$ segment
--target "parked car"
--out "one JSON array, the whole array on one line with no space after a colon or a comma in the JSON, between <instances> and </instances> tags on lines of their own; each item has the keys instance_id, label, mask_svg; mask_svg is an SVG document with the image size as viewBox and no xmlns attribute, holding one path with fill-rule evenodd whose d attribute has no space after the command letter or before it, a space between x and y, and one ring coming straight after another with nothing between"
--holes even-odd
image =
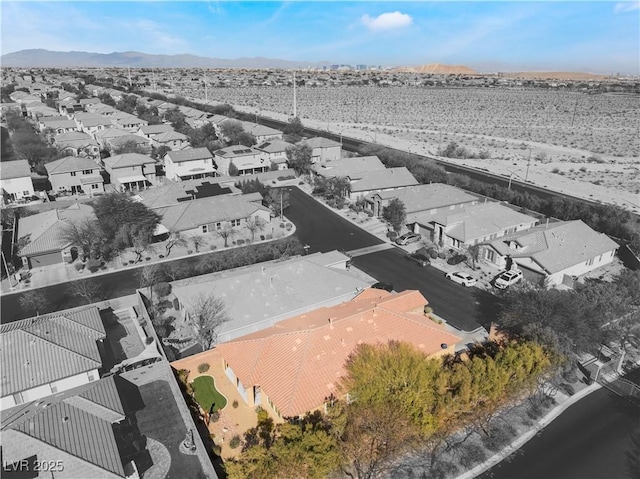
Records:
<instances>
[{"instance_id":1,"label":"parked car","mask_svg":"<svg viewBox=\"0 0 640 479\"><path fill-rule=\"evenodd\" d=\"M397 238L396 243L399 245L406 245L415 242L419 241L423 238L420 234L412 233L407 233Z\"/></svg>"},{"instance_id":2,"label":"parked car","mask_svg":"<svg viewBox=\"0 0 640 479\"><path fill-rule=\"evenodd\" d=\"M430 259L426 255L419 253L411 253L413 254L409 254L405 255L405 259L415 263L420 266L425 267L430 264Z\"/></svg>"},{"instance_id":3,"label":"parked car","mask_svg":"<svg viewBox=\"0 0 640 479\"><path fill-rule=\"evenodd\" d=\"M523 272L520 270L508 270L499 274L496 278L494 282L494 286L499 289L505 289L523 279Z\"/></svg>"},{"instance_id":4,"label":"parked car","mask_svg":"<svg viewBox=\"0 0 640 479\"><path fill-rule=\"evenodd\" d=\"M467 287L475 286L477 283L477 279L468 274L461 272L450 272L445 275L447 279L449 279L457 283Z\"/></svg>"},{"instance_id":5,"label":"parked car","mask_svg":"<svg viewBox=\"0 0 640 479\"><path fill-rule=\"evenodd\" d=\"M385 291L392 292L393 290L393 285L389 283L383 282L379 282L372 285L371 288L378 289L387 290Z\"/></svg>"}]
</instances>

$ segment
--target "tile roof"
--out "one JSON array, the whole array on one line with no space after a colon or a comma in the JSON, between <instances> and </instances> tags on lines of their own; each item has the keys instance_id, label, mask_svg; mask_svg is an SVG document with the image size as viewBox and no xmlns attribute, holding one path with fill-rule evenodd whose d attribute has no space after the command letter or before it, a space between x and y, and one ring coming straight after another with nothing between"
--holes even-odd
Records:
<instances>
[{"instance_id":1,"label":"tile roof","mask_svg":"<svg viewBox=\"0 0 640 479\"><path fill-rule=\"evenodd\" d=\"M407 215L418 212L478 201L477 197L453 186L437 183L412 186L386 191L371 193L368 197L377 197L383 200L390 200L394 198L400 199L404 203Z\"/></svg>"},{"instance_id":2,"label":"tile roof","mask_svg":"<svg viewBox=\"0 0 640 479\"><path fill-rule=\"evenodd\" d=\"M115 128L110 128L99 131L95 133L95 137L104 140L125 136L132 134L127 130L120 129L113 127Z\"/></svg>"},{"instance_id":3,"label":"tile roof","mask_svg":"<svg viewBox=\"0 0 640 479\"><path fill-rule=\"evenodd\" d=\"M51 210L18 219L18 231L17 236L19 239L28 236L29 240L28 244L21 249L18 254L21 256L31 256L49 252L60 251L71 244L69 241L63 238L63 234L69 222L77 222L93 216L93 208L87 205L76 203L65 209L59 209Z\"/></svg>"},{"instance_id":4,"label":"tile roof","mask_svg":"<svg viewBox=\"0 0 640 479\"><path fill-rule=\"evenodd\" d=\"M321 163L312 164L312 170L321 176L330 178L337 177L348 177L353 180L363 178L368 172L385 170L386 168L377 156L366 156L362 157L347 158Z\"/></svg>"},{"instance_id":5,"label":"tile roof","mask_svg":"<svg viewBox=\"0 0 640 479\"><path fill-rule=\"evenodd\" d=\"M215 151L214 154L217 156L221 156L225 158L232 158L259 154L260 152L252 148L241 145L236 145L223 148Z\"/></svg>"},{"instance_id":6,"label":"tile roof","mask_svg":"<svg viewBox=\"0 0 640 479\"><path fill-rule=\"evenodd\" d=\"M45 168L49 175L67 173L76 171L91 170L95 169L99 170L100 166L93 159L75 156L68 156L45 164Z\"/></svg>"},{"instance_id":7,"label":"tile roof","mask_svg":"<svg viewBox=\"0 0 640 479\"><path fill-rule=\"evenodd\" d=\"M167 132L174 131L172 126L168 124L161 124L157 125L148 125L140 127L140 131L145 134L158 134Z\"/></svg>"},{"instance_id":8,"label":"tile roof","mask_svg":"<svg viewBox=\"0 0 640 479\"><path fill-rule=\"evenodd\" d=\"M117 147L125 144L126 143L130 142L134 143L138 145L149 145L150 140L135 134L129 133L125 135L118 135L114 137L107 140L112 146Z\"/></svg>"},{"instance_id":9,"label":"tile roof","mask_svg":"<svg viewBox=\"0 0 640 479\"><path fill-rule=\"evenodd\" d=\"M343 146L338 142L324 137L315 137L303 140L300 143L306 144L312 148L322 148L339 147Z\"/></svg>"},{"instance_id":10,"label":"tile roof","mask_svg":"<svg viewBox=\"0 0 640 479\"><path fill-rule=\"evenodd\" d=\"M142 166L148 164L155 164L155 160L148 156L136 153L127 153L125 154L117 155L105 158L102 160L106 166L107 166L111 169L124 168L134 166Z\"/></svg>"},{"instance_id":11,"label":"tile roof","mask_svg":"<svg viewBox=\"0 0 640 479\"><path fill-rule=\"evenodd\" d=\"M251 122L243 121L242 125L245 131L254 135L255 136L281 135L282 131L263 125Z\"/></svg>"},{"instance_id":12,"label":"tile roof","mask_svg":"<svg viewBox=\"0 0 640 479\"><path fill-rule=\"evenodd\" d=\"M173 162L179 162L195 160L208 159L212 159L213 155L205 146L200 148L188 148L183 150L175 151L170 151L166 153L165 157L169 157Z\"/></svg>"},{"instance_id":13,"label":"tile roof","mask_svg":"<svg viewBox=\"0 0 640 479\"><path fill-rule=\"evenodd\" d=\"M269 326L275 321L308 311L322 305L331 305L351 299L360 291L370 285L373 281L368 282L344 270L331 268L330 265L323 265L323 259L303 256L282 261L272 261L241 268L200 276L178 281L172 283L172 290L181 303L187 307L202 293L212 292L225 302L230 321L220 327L219 334L220 338L231 338ZM330 254L326 261L333 262L336 258Z\"/></svg>"},{"instance_id":14,"label":"tile roof","mask_svg":"<svg viewBox=\"0 0 640 479\"><path fill-rule=\"evenodd\" d=\"M74 120L71 120L66 117L57 118L48 118L41 120L41 121L45 128L78 128Z\"/></svg>"},{"instance_id":15,"label":"tile roof","mask_svg":"<svg viewBox=\"0 0 640 479\"><path fill-rule=\"evenodd\" d=\"M423 218L428 222L438 223L445 226L447 235L463 242L485 237L495 233L500 233L509 228L536 223L537 219L514 210L499 203L493 202L488 202L469 206L451 213L446 212L429 215L424 213L415 215L419 223Z\"/></svg>"},{"instance_id":16,"label":"tile roof","mask_svg":"<svg viewBox=\"0 0 640 479\"><path fill-rule=\"evenodd\" d=\"M177 140L184 141L188 139L187 135L174 131L170 131L159 134L153 139L158 142L162 142L173 141Z\"/></svg>"},{"instance_id":17,"label":"tile roof","mask_svg":"<svg viewBox=\"0 0 640 479\"><path fill-rule=\"evenodd\" d=\"M29 164L27 160L16 160L12 161L0 161L0 179L9 179L27 177L31 178L31 170Z\"/></svg>"},{"instance_id":18,"label":"tile roof","mask_svg":"<svg viewBox=\"0 0 640 479\"><path fill-rule=\"evenodd\" d=\"M619 245L604 234L596 232L579 219L572 221L551 223L547 225L541 225L525 231L508 235L490 243L501 255L515 258L531 258L550 274L556 273L610 251L618 249ZM513 249L510 244L519 245Z\"/></svg>"},{"instance_id":19,"label":"tile roof","mask_svg":"<svg viewBox=\"0 0 640 479\"><path fill-rule=\"evenodd\" d=\"M172 182L168 181L163 185L138 192L136 198L150 208L156 208L168 206L191 200L197 198L201 198L236 192L235 188L231 189L220 184L230 182L228 177L212 177L204 179L186 180L178 182Z\"/></svg>"},{"instance_id":20,"label":"tile roof","mask_svg":"<svg viewBox=\"0 0 640 479\"><path fill-rule=\"evenodd\" d=\"M182 231L189 230L207 224L235 219L247 218L258 210L271 211L261 204L262 197L258 192L250 195L244 195L218 196L196 199L169 206L156 209L156 211L161 217L160 223L169 230Z\"/></svg>"},{"instance_id":21,"label":"tile roof","mask_svg":"<svg viewBox=\"0 0 640 479\"><path fill-rule=\"evenodd\" d=\"M269 153L285 152L287 148L295 146L290 143L283 140L277 139L271 139L273 140L268 140L254 147L255 149Z\"/></svg>"},{"instance_id":22,"label":"tile roof","mask_svg":"<svg viewBox=\"0 0 640 479\"><path fill-rule=\"evenodd\" d=\"M91 136L84 132L74 131L70 131L72 132L68 132L58 135L56 135L54 140L56 144L61 144L72 141L83 140L92 140Z\"/></svg>"},{"instance_id":23,"label":"tile roof","mask_svg":"<svg viewBox=\"0 0 640 479\"><path fill-rule=\"evenodd\" d=\"M320 406L328 395L340 393L340 379L345 374L344 364L349 355L360 343L385 343L392 340L409 342L427 355L439 354L445 345L450 346L460 341L460 339L423 315L423 307L429 302L417 291L406 291L395 295L378 290L336 306L320 308L277 323L272 327L217 346L213 354L223 357L246 388L257 384L273 402L283 416L297 416Z\"/></svg>"},{"instance_id":24,"label":"tile roof","mask_svg":"<svg viewBox=\"0 0 640 479\"><path fill-rule=\"evenodd\" d=\"M0 334L2 341L1 387L3 396L29 389L101 367L102 363L97 341L105 337L105 332L97 307L93 306L9 323L0 326Z\"/></svg>"},{"instance_id":25,"label":"tile roof","mask_svg":"<svg viewBox=\"0 0 640 479\"><path fill-rule=\"evenodd\" d=\"M413 176L406 167L399 167L395 168L388 168L380 170L369 171L363 174L361 179L351 183L351 192L364 192L381 189L395 188L418 185L418 181Z\"/></svg>"}]
</instances>

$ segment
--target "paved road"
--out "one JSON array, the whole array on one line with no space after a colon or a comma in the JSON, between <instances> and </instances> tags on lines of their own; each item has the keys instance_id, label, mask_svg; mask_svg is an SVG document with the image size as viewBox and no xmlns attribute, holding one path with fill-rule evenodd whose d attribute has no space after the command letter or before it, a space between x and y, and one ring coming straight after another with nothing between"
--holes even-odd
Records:
<instances>
[{"instance_id":1,"label":"paved road","mask_svg":"<svg viewBox=\"0 0 640 479\"><path fill-rule=\"evenodd\" d=\"M570 407L549 425L541 434L525 444L510 462L505 461L480 476L481 479L540 479L638 479L627 471L627 453L632 451L631 433L640 434L640 405L635 405L603 388L589 395ZM640 369L626 377L640 384Z\"/></svg>"},{"instance_id":2,"label":"paved road","mask_svg":"<svg viewBox=\"0 0 640 479\"><path fill-rule=\"evenodd\" d=\"M482 325L488 329L491 319L490 312L480 306L487 304L491 304L494 299L492 295L476 288L467 288L445 279L443 272L430 266L423 268L404 259L404 253L396 248L355 257L352 262L355 266L381 281L392 284L397 292L409 289L418 289L429 301L436 315L441 316L454 326L465 331L471 331Z\"/></svg>"}]
</instances>

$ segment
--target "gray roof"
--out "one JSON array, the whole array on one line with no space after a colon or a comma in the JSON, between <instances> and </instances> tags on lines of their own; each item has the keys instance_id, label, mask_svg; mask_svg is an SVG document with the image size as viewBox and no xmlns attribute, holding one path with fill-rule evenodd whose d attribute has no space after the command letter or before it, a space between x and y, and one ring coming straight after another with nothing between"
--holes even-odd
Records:
<instances>
[{"instance_id":1,"label":"gray roof","mask_svg":"<svg viewBox=\"0 0 640 479\"><path fill-rule=\"evenodd\" d=\"M244 195L217 196L186 201L173 205L156 209L156 211L161 217L160 223L169 230L182 231L193 229L205 224L209 224L228 220L246 218L258 210L270 211L261 204L262 196L258 193Z\"/></svg>"},{"instance_id":2,"label":"gray roof","mask_svg":"<svg viewBox=\"0 0 640 479\"><path fill-rule=\"evenodd\" d=\"M282 135L282 131L263 125L246 121L242 121L242 125L245 131L254 135L255 136Z\"/></svg>"},{"instance_id":3,"label":"gray roof","mask_svg":"<svg viewBox=\"0 0 640 479\"><path fill-rule=\"evenodd\" d=\"M169 157L173 162L180 162L194 160L209 159L213 159L213 155L205 146L200 148L189 148L182 150L174 151L170 151L166 153L165 157Z\"/></svg>"},{"instance_id":4,"label":"gray roof","mask_svg":"<svg viewBox=\"0 0 640 479\"><path fill-rule=\"evenodd\" d=\"M18 239L28 236L29 242L17 253L21 256L30 256L49 252L60 251L71 244L69 241L63 238L63 233L68 226L69 222L76 222L93 217L93 208L87 205L76 203L65 209L55 209L18 219Z\"/></svg>"},{"instance_id":5,"label":"gray roof","mask_svg":"<svg viewBox=\"0 0 640 479\"><path fill-rule=\"evenodd\" d=\"M102 362L96 341L106 336L97 306L88 306L81 308L0 325L0 335L2 342L1 388L3 396L26 390L74 375L101 368Z\"/></svg>"},{"instance_id":6,"label":"gray roof","mask_svg":"<svg viewBox=\"0 0 640 479\"><path fill-rule=\"evenodd\" d=\"M168 124L160 124L158 125L151 125L141 126L140 131L145 134L158 134L173 131L173 127Z\"/></svg>"},{"instance_id":7,"label":"gray roof","mask_svg":"<svg viewBox=\"0 0 640 479\"><path fill-rule=\"evenodd\" d=\"M361 175L363 178L351 183L351 191L356 192L378 190L403 187L417 185L418 182L409 171L406 167L399 167L395 168L388 168L381 170L377 170L369 171Z\"/></svg>"},{"instance_id":8,"label":"gray roof","mask_svg":"<svg viewBox=\"0 0 640 479\"><path fill-rule=\"evenodd\" d=\"M164 142L178 140L187 140L188 138L187 136L181 133L172 130L167 132L161 133L154 138L155 141L160 142Z\"/></svg>"},{"instance_id":9,"label":"gray roof","mask_svg":"<svg viewBox=\"0 0 640 479\"><path fill-rule=\"evenodd\" d=\"M74 141L80 140L93 141L93 138L85 132L75 131L67 132L59 135L56 135L54 140L56 144L59 144Z\"/></svg>"},{"instance_id":10,"label":"gray roof","mask_svg":"<svg viewBox=\"0 0 640 479\"><path fill-rule=\"evenodd\" d=\"M580 220L551 223L547 225L541 225L528 230L512 234L491 242L490 245L503 256L509 256L513 258L531 258L550 274L556 273L605 253L615 250L620 246L604 234L596 232Z\"/></svg>"},{"instance_id":11,"label":"gray roof","mask_svg":"<svg viewBox=\"0 0 640 479\"><path fill-rule=\"evenodd\" d=\"M453 186L437 183L418 185L386 191L372 193L369 197L376 197L382 200L389 200L397 198L403 202L407 215L414 213L468 203L479 200L477 197Z\"/></svg>"},{"instance_id":12,"label":"gray roof","mask_svg":"<svg viewBox=\"0 0 640 479\"><path fill-rule=\"evenodd\" d=\"M49 175L56 174L60 174L78 171L98 169L99 171L100 167L94 160L87 158L75 156L68 156L45 164L45 168Z\"/></svg>"},{"instance_id":13,"label":"gray roof","mask_svg":"<svg viewBox=\"0 0 640 479\"><path fill-rule=\"evenodd\" d=\"M283 140L277 139L271 139L273 140L268 140L256 146L255 145L255 149L269 153L285 152L287 148L295 146L294 145Z\"/></svg>"},{"instance_id":14,"label":"gray roof","mask_svg":"<svg viewBox=\"0 0 640 479\"><path fill-rule=\"evenodd\" d=\"M353 180L363 178L368 172L385 170L386 168L377 156L365 156L363 157L344 158L342 159L321 163L317 163L312 166L313 171L319 175L328 178L343 177L347 177Z\"/></svg>"},{"instance_id":15,"label":"gray roof","mask_svg":"<svg viewBox=\"0 0 640 479\"><path fill-rule=\"evenodd\" d=\"M142 166L148 164L155 164L155 160L148 156L136 153L128 153L109 157L103 159L105 166L111 168L109 169L125 168L133 166Z\"/></svg>"},{"instance_id":16,"label":"gray roof","mask_svg":"<svg viewBox=\"0 0 640 479\"><path fill-rule=\"evenodd\" d=\"M7 179L27 177L31 177L31 170L29 164L27 160L16 160L12 161L0 161L0 179Z\"/></svg>"},{"instance_id":17,"label":"gray roof","mask_svg":"<svg viewBox=\"0 0 640 479\"><path fill-rule=\"evenodd\" d=\"M252 148L241 145L234 145L236 146L231 146L220 149L214 152L216 156L220 156L226 158L230 158L239 157L258 154L260 152Z\"/></svg>"}]
</instances>

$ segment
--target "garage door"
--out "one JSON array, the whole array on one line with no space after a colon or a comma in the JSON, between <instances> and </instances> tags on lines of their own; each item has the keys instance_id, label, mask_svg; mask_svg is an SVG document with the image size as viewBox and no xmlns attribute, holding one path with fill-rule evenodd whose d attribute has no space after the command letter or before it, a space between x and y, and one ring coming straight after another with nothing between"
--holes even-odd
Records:
<instances>
[{"instance_id":1,"label":"garage door","mask_svg":"<svg viewBox=\"0 0 640 479\"><path fill-rule=\"evenodd\" d=\"M518 268L523 271L523 275L526 280L530 282L535 284L539 284L544 283L546 276L541 273L527 268L521 265L518 265Z\"/></svg>"},{"instance_id":2,"label":"garage door","mask_svg":"<svg viewBox=\"0 0 640 479\"><path fill-rule=\"evenodd\" d=\"M30 258L30 268L37 268L43 266L51 265L59 263L62 263L62 256L61 252L53 252L55 253L43 254L45 255L34 256Z\"/></svg>"}]
</instances>

